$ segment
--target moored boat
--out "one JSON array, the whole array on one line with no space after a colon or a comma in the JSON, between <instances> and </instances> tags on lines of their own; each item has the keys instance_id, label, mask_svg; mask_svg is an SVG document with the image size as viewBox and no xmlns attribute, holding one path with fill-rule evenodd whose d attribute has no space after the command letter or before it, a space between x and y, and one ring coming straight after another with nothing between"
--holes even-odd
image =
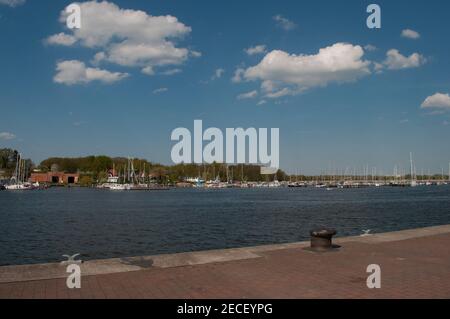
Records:
<instances>
[{"instance_id":1,"label":"moored boat","mask_svg":"<svg viewBox=\"0 0 450 319\"><path fill-rule=\"evenodd\" d=\"M15 172L10 181L10 184L4 185L5 189L8 190L31 190L36 188L34 184L27 182L26 183L27 173L26 162L22 157L20 153L17 155Z\"/></svg>"}]
</instances>

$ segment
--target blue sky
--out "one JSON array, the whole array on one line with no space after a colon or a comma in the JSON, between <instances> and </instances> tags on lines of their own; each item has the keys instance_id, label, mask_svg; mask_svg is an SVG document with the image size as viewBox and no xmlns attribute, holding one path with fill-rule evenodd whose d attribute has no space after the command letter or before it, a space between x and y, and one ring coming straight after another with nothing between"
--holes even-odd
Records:
<instances>
[{"instance_id":1,"label":"blue sky","mask_svg":"<svg viewBox=\"0 0 450 319\"><path fill-rule=\"evenodd\" d=\"M408 166L409 152L413 152L418 174L423 169L435 172L447 171L450 158L449 136L450 130L450 45L448 38L450 27L446 22L450 6L449 1L377 1L381 8L382 28L376 30L366 28L367 1L111 1L100 6L82 2L89 23L80 35L67 29L60 19L61 12L71 1L28 0L13 6L11 0L0 0L0 115L0 147L15 147L36 162L51 156L77 156L95 154L144 157L156 162L170 164L171 131L177 127L192 128L194 119L202 119L204 127L280 127L280 167L290 172L317 174L333 168L362 170L362 166L377 167L378 172L392 173L394 165ZM135 28L118 23L137 19ZM142 10L148 20L139 18L135 10ZM176 22L158 18L167 15L177 18ZM325 63L327 55L333 55L335 63Z\"/></svg>"}]
</instances>

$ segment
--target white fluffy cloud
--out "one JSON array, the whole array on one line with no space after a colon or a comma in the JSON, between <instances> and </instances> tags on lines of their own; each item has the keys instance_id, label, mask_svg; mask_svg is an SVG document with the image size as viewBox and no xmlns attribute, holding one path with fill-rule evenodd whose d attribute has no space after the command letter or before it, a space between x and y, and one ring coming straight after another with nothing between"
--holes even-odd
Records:
<instances>
[{"instance_id":1,"label":"white fluffy cloud","mask_svg":"<svg viewBox=\"0 0 450 319\"><path fill-rule=\"evenodd\" d=\"M155 72L152 66L145 66L147 67L142 68L141 72L144 74L149 75L154 75L155 73Z\"/></svg>"},{"instance_id":2,"label":"white fluffy cloud","mask_svg":"<svg viewBox=\"0 0 450 319\"><path fill-rule=\"evenodd\" d=\"M57 34L50 36L46 39L46 43L48 44L57 45L70 46L74 44L77 40L74 36L63 33L58 33L60 34Z\"/></svg>"},{"instance_id":3,"label":"white fluffy cloud","mask_svg":"<svg viewBox=\"0 0 450 319\"><path fill-rule=\"evenodd\" d=\"M11 7L15 7L23 4L27 1L25 0L0 0L0 4L7 5Z\"/></svg>"},{"instance_id":4,"label":"white fluffy cloud","mask_svg":"<svg viewBox=\"0 0 450 319\"><path fill-rule=\"evenodd\" d=\"M231 81L234 83L238 83L242 82L244 73L245 73L245 69L243 68L237 68L234 73L233 78L232 76Z\"/></svg>"},{"instance_id":5,"label":"white fluffy cloud","mask_svg":"<svg viewBox=\"0 0 450 319\"><path fill-rule=\"evenodd\" d=\"M90 1L80 3L82 15L82 28L71 30L72 34L61 33L47 37L47 43L70 46L76 44L96 50L93 60L96 64L107 62L130 67L138 67L145 73L158 67L172 65L180 65L190 57L199 57L202 53L177 46L175 41L186 36L191 32L191 28L178 21L176 17L168 15L164 16L153 16L143 11L119 8L116 4L105 1L100 2ZM64 9L59 16L62 24L66 23L67 14Z\"/></svg>"},{"instance_id":6,"label":"white fluffy cloud","mask_svg":"<svg viewBox=\"0 0 450 319\"><path fill-rule=\"evenodd\" d=\"M404 29L403 31L402 29L401 36L403 37L411 39L418 39L420 38L420 34L416 31L409 29Z\"/></svg>"},{"instance_id":7,"label":"white fluffy cloud","mask_svg":"<svg viewBox=\"0 0 450 319\"><path fill-rule=\"evenodd\" d=\"M11 140L15 138L16 137L13 133L7 132L0 132L0 140Z\"/></svg>"},{"instance_id":8,"label":"white fluffy cloud","mask_svg":"<svg viewBox=\"0 0 450 319\"><path fill-rule=\"evenodd\" d=\"M240 100L245 99L249 99L257 97L258 93L256 90L251 91L246 93L243 93L237 96L237 99Z\"/></svg>"},{"instance_id":9,"label":"white fluffy cloud","mask_svg":"<svg viewBox=\"0 0 450 319\"><path fill-rule=\"evenodd\" d=\"M125 41L110 46L108 52L106 52L104 56L106 60L123 66L155 66L174 65L179 64L188 58L188 50L183 48L176 48L173 44L169 42L157 44L143 43L135 43L132 41Z\"/></svg>"},{"instance_id":10,"label":"white fluffy cloud","mask_svg":"<svg viewBox=\"0 0 450 319\"><path fill-rule=\"evenodd\" d=\"M422 55L418 53L414 53L409 56L404 56L396 49L392 49L387 52L386 56L387 56L386 60L384 61L384 65L389 69L393 70L398 69L402 69L413 68L418 67L424 64L426 60Z\"/></svg>"},{"instance_id":11,"label":"white fluffy cloud","mask_svg":"<svg viewBox=\"0 0 450 319\"><path fill-rule=\"evenodd\" d=\"M56 73L54 77L54 82L61 84L70 85L88 83L93 81L97 81L105 83L113 83L121 80L128 76L128 73L112 72L96 68L87 67L83 62L76 60L70 60L66 61L57 62Z\"/></svg>"},{"instance_id":12,"label":"white fluffy cloud","mask_svg":"<svg viewBox=\"0 0 450 319\"><path fill-rule=\"evenodd\" d=\"M427 108L442 109L446 109L450 110L450 97L448 93L447 94L441 93L434 93L436 94L427 97L421 105L421 108Z\"/></svg>"},{"instance_id":13,"label":"white fluffy cloud","mask_svg":"<svg viewBox=\"0 0 450 319\"><path fill-rule=\"evenodd\" d=\"M297 26L295 23L284 17L279 14L275 16L272 18L276 21L277 25L278 26L287 31L295 29Z\"/></svg>"},{"instance_id":14,"label":"white fluffy cloud","mask_svg":"<svg viewBox=\"0 0 450 319\"><path fill-rule=\"evenodd\" d=\"M251 80L258 80L262 81L261 86L262 91L270 98L276 98L288 95L292 95L313 87L325 86L330 83L334 82L338 83L354 81L361 77L371 73L370 68L371 62L363 60L364 51L361 46L344 43L337 43L331 46L320 49L317 54L309 55L301 55L289 54L283 51L277 50L272 51L267 54L258 65L248 68L244 71L238 69L235 74L235 82L240 79Z\"/></svg>"},{"instance_id":15,"label":"white fluffy cloud","mask_svg":"<svg viewBox=\"0 0 450 319\"><path fill-rule=\"evenodd\" d=\"M253 55L266 53L267 52L266 45L257 45L253 47L250 47L244 50L248 55Z\"/></svg>"}]
</instances>

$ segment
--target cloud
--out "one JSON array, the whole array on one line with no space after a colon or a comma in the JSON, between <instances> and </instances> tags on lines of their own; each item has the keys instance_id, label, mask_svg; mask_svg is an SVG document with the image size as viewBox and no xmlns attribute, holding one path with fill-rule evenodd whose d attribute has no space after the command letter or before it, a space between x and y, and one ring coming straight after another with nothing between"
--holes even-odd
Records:
<instances>
[{"instance_id":1,"label":"cloud","mask_svg":"<svg viewBox=\"0 0 450 319\"><path fill-rule=\"evenodd\" d=\"M201 57L202 55L202 53L197 51L190 51L190 55L193 57Z\"/></svg>"},{"instance_id":2,"label":"cloud","mask_svg":"<svg viewBox=\"0 0 450 319\"><path fill-rule=\"evenodd\" d=\"M447 94L441 93L434 93L436 94L427 97L421 105L421 108L428 109L439 109L450 110L450 97L448 93Z\"/></svg>"},{"instance_id":3,"label":"cloud","mask_svg":"<svg viewBox=\"0 0 450 319\"><path fill-rule=\"evenodd\" d=\"M16 7L22 5L27 1L25 0L0 0L0 4L7 5L11 7Z\"/></svg>"},{"instance_id":4,"label":"cloud","mask_svg":"<svg viewBox=\"0 0 450 319\"><path fill-rule=\"evenodd\" d=\"M287 88L283 88L279 90L274 92L268 92L266 95L266 97L271 98L278 98L283 97L289 95L293 95L296 93L291 90L293 89Z\"/></svg>"},{"instance_id":5,"label":"cloud","mask_svg":"<svg viewBox=\"0 0 450 319\"><path fill-rule=\"evenodd\" d=\"M60 33L48 37L45 41L48 44L54 45L71 46L77 41L76 37L64 33Z\"/></svg>"},{"instance_id":6,"label":"cloud","mask_svg":"<svg viewBox=\"0 0 450 319\"><path fill-rule=\"evenodd\" d=\"M136 43L132 41L124 41L120 43L113 44L109 47L108 52L105 52L105 60L122 66L127 66L131 67L136 66L149 66L153 67L155 66L176 65L180 64L187 59L188 54L188 50L183 48L176 48L171 42L157 44L151 43Z\"/></svg>"},{"instance_id":7,"label":"cloud","mask_svg":"<svg viewBox=\"0 0 450 319\"><path fill-rule=\"evenodd\" d=\"M259 93L255 90L245 93L243 93L237 96L237 98L238 100L247 99L255 98L258 94Z\"/></svg>"},{"instance_id":8,"label":"cloud","mask_svg":"<svg viewBox=\"0 0 450 319\"><path fill-rule=\"evenodd\" d=\"M160 88L153 90L153 94L157 94L165 92L169 91L168 90L168 88L162 87L164 88Z\"/></svg>"},{"instance_id":9,"label":"cloud","mask_svg":"<svg viewBox=\"0 0 450 319\"><path fill-rule=\"evenodd\" d=\"M182 70L177 68L175 69L171 69L161 72L162 75L168 75L168 76L177 74L182 72Z\"/></svg>"},{"instance_id":10,"label":"cloud","mask_svg":"<svg viewBox=\"0 0 450 319\"><path fill-rule=\"evenodd\" d=\"M93 68L87 67L83 62L76 60L68 60L66 61L62 61L57 63L56 69L57 73L54 77L54 82L61 84L70 85L89 83L89 82L96 81L109 84L119 81L127 77L128 73L112 72L108 71L97 68Z\"/></svg>"},{"instance_id":11,"label":"cloud","mask_svg":"<svg viewBox=\"0 0 450 319\"><path fill-rule=\"evenodd\" d=\"M420 38L420 34L417 32L413 30L409 29L404 29L403 31L402 29L401 35L402 37L412 39L418 39Z\"/></svg>"},{"instance_id":12,"label":"cloud","mask_svg":"<svg viewBox=\"0 0 450 319\"><path fill-rule=\"evenodd\" d=\"M238 83L242 82L244 73L245 73L245 69L243 68L237 68L231 80L234 83Z\"/></svg>"},{"instance_id":13,"label":"cloud","mask_svg":"<svg viewBox=\"0 0 450 319\"><path fill-rule=\"evenodd\" d=\"M87 124L87 122L85 121L75 121L77 122L73 122L73 126L79 127L80 126Z\"/></svg>"},{"instance_id":14,"label":"cloud","mask_svg":"<svg viewBox=\"0 0 450 319\"><path fill-rule=\"evenodd\" d=\"M147 67L142 68L141 72L144 74L149 75L154 75L155 73L155 72L152 66L145 66Z\"/></svg>"},{"instance_id":15,"label":"cloud","mask_svg":"<svg viewBox=\"0 0 450 319\"><path fill-rule=\"evenodd\" d=\"M261 100L256 104L258 105L262 105L267 103L266 100Z\"/></svg>"},{"instance_id":16,"label":"cloud","mask_svg":"<svg viewBox=\"0 0 450 319\"><path fill-rule=\"evenodd\" d=\"M266 45L256 45L256 46L248 48L244 50L248 55L251 55L262 54L267 52Z\"/></svg>"},{"instance_id":17,"label":"cloud","mask_svg":"<svg viewBox=\"0 0 450 319\"><path fill-rule=\"evenodd\" d=\"M212 77L211 76L211 80L213 80L221 78L225 71L223 68L219 68L217 69L216 69Z\"/></svg>"},{"instance_id":18,"label":"cloud","mask_svg":"<svg viewBox=\"0 0 450 319\"><path fill-rule=\"evenodd\" d=\"M295 29L297 26L295 23L284 17L278 14L279 15L274 16L273 18L276 22L279 27L287 31Z\"/></svg>"},{"instance_id":19,"label":"cloud","mask_svg":"<svg viewBox=\"0 0 450 319\"><path fill-rule=\"evenodd\" d=\"M107 62L129 67L138 67L143 71L169 65L180 65L190 58L202 56L200 52L177 46L175 41L190 34L191 28L182 23L175 17L170 15L160 16L153 16L141 10L123 9L113 3L105 1L100 2L89 1L80 3L82 15L82 28L70 30L71 34L61 33L47 37L47 43L71 46L75 44L97 51L94 58L95 63ZM60 22L65 26L67 14L64 9L60 14Z\"/></svg>"},{"instance_id":20,"label":"cloud","mask_svg":"<svg viewBox=\"0 0 450 319\"><path fill-rule=\"evenodd\" d=\"M364 45L364 49L367 51L373 51L377 50L377 47L373 45L369 44L368 43L365 47Z\"/></svg>"},{"instance_id":21,"label":"cloud","mask_svg":"<svg viewBox=\"0 0 450 319\"><path fill-rule=\"evenodd\" d=\"M358 79L371 73L370 68L371 62L363 60L364 51L361 46L344 43L336 43L331 46L320 49L317 54L309 55L300 55L290 54L280 50L274 50L265 55L259 64L248 68L244 72L235 73L235 77L240 76L240 79L244 79L248 81L254 81L258 80L262 81L261 86L262 91L270 98L276 98L288 95L293 95L314 87L322 87L334 82L339 83L355 81Z\"/></svg>"},{"instance_id":22,"label":"cloud","mask_svg":"<svg viewBox=\"0 0 450 319\"><path fill-rule=\"evenodd\" d=\"M96 65L100 64L100 62L106 58L106 54L103 52L99 52L95 54L93 59L91 61L92 64Z\"/></svg>"},{"instance_id":23,"label":"cloud","mask_svg":"<svg viewBox=\"0 0 450 319\"><path fill-rule=\"evenodd\" d=\"M16 135L12 133L8 132L0 132L0 140L11 140L16 138Z\"/></svg>"},{"instance_id":24,"label":"cloud","mask_svg":"<svg viewBox=\"0 0 450 319\"><path fill-rule=\"evenodd\" d=\"M384 65L382 63L374 62L373 61L373 65L375 73L382 73L383 69L384 69Z\"/></svg>"},{"instance_id":25,"label":"cloud","mask_svg":"<svg viewBox=\"0 0 450 319\"><path fill-rule=\"evenodd\" d=\"M418 67L426 63L426 59L422 55L418 53L413 53L408 57L403 55L396 49L391 49L386 53L387 58L383 63L387 68L392 70L401 69L413 68Z\"/></svg>"}]
</instances>

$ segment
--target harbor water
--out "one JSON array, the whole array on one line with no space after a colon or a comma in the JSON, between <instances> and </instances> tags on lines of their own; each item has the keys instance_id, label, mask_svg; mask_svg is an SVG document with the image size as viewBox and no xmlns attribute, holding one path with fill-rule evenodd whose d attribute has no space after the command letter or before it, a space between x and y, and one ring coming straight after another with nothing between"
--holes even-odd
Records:
<instances>
[{"instance_id":1,"label":"harbor water","mask_svg":"<svg viewBox=\"0 0 450 319\"><path fill-rule=\"evenodd\" d=\"M72 255L79 252L82 260L160 254L302 241L309 239L309 230L317 226L327 226L336 228L339 236L357 235L368 229L373 233L445 224L450 224L450 185L422 187L381 187L350 189L282 188L219 189L174 189L167 191L134 191L114 192L106 190L82 188L56 188L32 191L0 191L0 265L29 264L61 261L63 254Z\"/></svg>"}]
</instances>

